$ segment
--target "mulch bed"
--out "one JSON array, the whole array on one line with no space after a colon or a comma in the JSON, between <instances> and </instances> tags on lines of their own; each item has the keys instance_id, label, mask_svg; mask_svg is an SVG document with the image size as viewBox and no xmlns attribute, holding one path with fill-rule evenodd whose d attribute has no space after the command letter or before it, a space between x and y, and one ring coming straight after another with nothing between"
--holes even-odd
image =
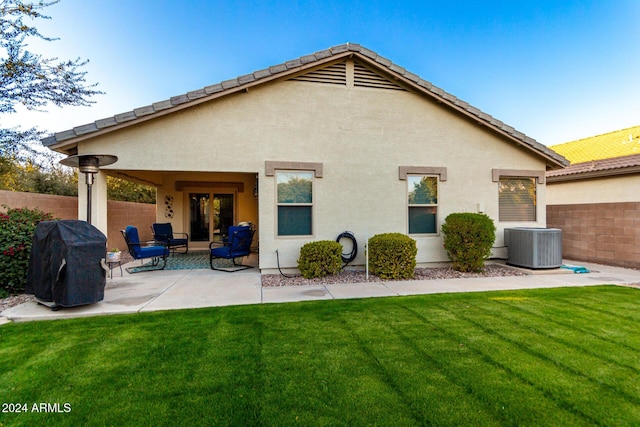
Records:
<instances>
[{"instance_id":1,"label":"mulch bed","mask_svg":"<svg viewBox=\"0 0 640 427\"><path fill-rule=\"evenodd\" d=\"M295 276L290 278L277 274L262 274L262 287L268 287L310 285L345 284L354 283L381 282L385 280L370 274L367 281L365 271L355 271L345 270L338 274L314 279L306 279L301 276ZM483 273L462 273L454 270L450 267L428 268L416 268L413 280L428 280L461 278L493 277L516 276L526 276L526 274L518 270L498 264L487 264Z\"/></svg>"}]
</instances>

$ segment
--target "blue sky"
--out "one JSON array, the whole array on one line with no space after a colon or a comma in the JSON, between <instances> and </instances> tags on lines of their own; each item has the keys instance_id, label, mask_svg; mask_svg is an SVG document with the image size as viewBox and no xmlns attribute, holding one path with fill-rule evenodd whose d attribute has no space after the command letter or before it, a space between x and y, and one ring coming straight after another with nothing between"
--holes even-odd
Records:
<instances>
[{"instance_id":1,"label":"blue sky","mask_svg":"<svg viewBox=\"0 0 640 427\"><path fill-rule=\"evenodd\" d=\"M49 106L47 114L22 112L3 118L3 125L37 126L49 132L61 131L149 104L347 42L359 43L548 146L640 124L640 1L633 0L441 1L344 1L296 1L280 0L264 2L137 0L65 0L44 10L53 19L35 23L44 35L60 38L54 42L30 41L30 48L48 57L89 59L87 81L97 82L104 95L97 96L91 108Z\"/></svg>"}]
</instances>

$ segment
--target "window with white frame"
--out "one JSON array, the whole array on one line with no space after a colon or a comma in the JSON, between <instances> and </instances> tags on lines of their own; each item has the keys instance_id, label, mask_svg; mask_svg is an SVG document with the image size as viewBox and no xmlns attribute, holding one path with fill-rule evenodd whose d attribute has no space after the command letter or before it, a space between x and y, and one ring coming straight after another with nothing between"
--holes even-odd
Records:
<instances>
[{"instance_id":1,"label":"window with white frame","mask_svg":"<svg viewBox=\"0 0 640 427\"><path fill-rule=\"evenodd\" d=\"M277 217L277 236L309 236L313 234L313 185L314 171L276 171Z\"/></svg>"},{"instance_id":2,"label":"window with white frame","mask_svg":"<svg viewBox=\"0 0 640 427\"><path fill-rule=\"evenodd\" d=\"M499 181L499 221L536 221L537 200L536 199L536 178L530 177L500 176Z\"/></svg>"},{"instance_id":3,"label":"window with white frame","mask_svg":"<svg viewBox=\"0 0 640 427\"><path fill-rule=\"evenodd\" d=\"M425 175L408 175L406 178L407 183L408 223L408 234L437 234L438 188L438 177Z\"/></svg>"}]
</instances>

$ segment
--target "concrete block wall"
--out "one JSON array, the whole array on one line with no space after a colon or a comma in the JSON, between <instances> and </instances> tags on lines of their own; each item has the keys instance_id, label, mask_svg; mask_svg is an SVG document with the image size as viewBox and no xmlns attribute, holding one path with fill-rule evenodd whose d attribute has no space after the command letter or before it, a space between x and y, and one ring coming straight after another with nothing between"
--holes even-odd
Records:
<instances>
[{"instance_id":1,"label":"concrete block wall","mask_svg":"<svg viewBox=\"0 0 640 427\"><path fill-rule=\"evenodd\" d=\"M563 258L568 259L634 268L640 268L640 202L623 202L617 203L547 205L547 227L552 228L559 228L563 230Z\"/></svg>"},{"instance_id":2,"label":"concrete block wall","mask_svg":"<svg viewBox=\"0 0 640 427\"><path fill-rule=\"evenodd\" d=\"M151 226L156 220L156 204L149 204L115 201L108 201L107 205L108 213L108 245L109 249L116 247L123 251L127 250L125 242L120 232L123 229L128 225L132 225L138 227L139 235L141 240L152 240Z\"/></svg>"},{"instance_id":3,"label":"concrete block wall","mask_svg":"<svg viewBox=\"0 0 640 427\"><path fill-rule=\"evenodd\" d=\"M39 209L45 212L51 213L56 217L62 219L77 219L78 215L78 204L77 197L73 197L34 193L16 192L0 190L0 210L5 211L3 204L12 209L25 207L31 209Z\"/></svg>"},{"instance_id":4,"label":"concrete block wall","mask_svg":"<svg viewBox=\"0 0 640 427\"><path fill-rule=\"evenodd\" d=\"M138 227L141 239L149 241L152 237L150 226L156 220L156 205L116 201L108 201L107 205L108 213L108 229L107 242L109 249L116 247L126 251L125 242L119 231L129 225ZM13 208L25 208L33 209L37 208L45 212L50 212L58 219L78 219L78 197L73 197L21 192L15 192L0 190L0 211L4 211L3 205Z\"/></svg>"}]
</instances>

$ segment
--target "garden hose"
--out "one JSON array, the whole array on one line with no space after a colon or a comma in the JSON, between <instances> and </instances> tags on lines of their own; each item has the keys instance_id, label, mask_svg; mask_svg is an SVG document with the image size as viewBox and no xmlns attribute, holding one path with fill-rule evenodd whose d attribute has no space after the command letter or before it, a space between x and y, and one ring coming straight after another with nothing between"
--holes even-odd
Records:
<instances>
[{"instance_id":1,"label":"garden hose","mask_svg":"<svg viewBox=\"0 0 640 427\"><path fill-rule=\"evenodd\" d=\"M355 237L353 233L349 231L345 231L337 237L336 242L341 242L339 241L345 238L351 240L352 244L352 249L350 253L342 253L342 261L344 262L343 269L351 262L356 258L357 254L357 242Z\"/></svg>"},{"instance_id":2,"label":"garden hose","mask_svg":"<svg viewBox=\"0 0 640 427\"><path fill-rule=\"evenodd\" d=\"M352 248L351 252L341 254L342 261L344 262L343 269L351 262L356 258L357 254L357 242L355 237L353 233L349 231L345 231L337 237L336 242L340 243L341 240L345 238L352 241ZM276 250L277 265L280 273L283 277L289 278L293 278L297 276L294 276L285 274L281 269L279 259L279 253L277 249Z\"/></svg>"},{"instance_id":3,"label":"garden hose","mask_svg":"<svg viewBox=\"0 0 640 427\"><path fill-rule=\"evenodd\" d=\"M293 275L288 275L282 272L279 261L279 253L277 248L276 250L277 263L278 269L279 271L282 276L286 278L294 278L297 276Z\"/></svg>"}]
</instances>

